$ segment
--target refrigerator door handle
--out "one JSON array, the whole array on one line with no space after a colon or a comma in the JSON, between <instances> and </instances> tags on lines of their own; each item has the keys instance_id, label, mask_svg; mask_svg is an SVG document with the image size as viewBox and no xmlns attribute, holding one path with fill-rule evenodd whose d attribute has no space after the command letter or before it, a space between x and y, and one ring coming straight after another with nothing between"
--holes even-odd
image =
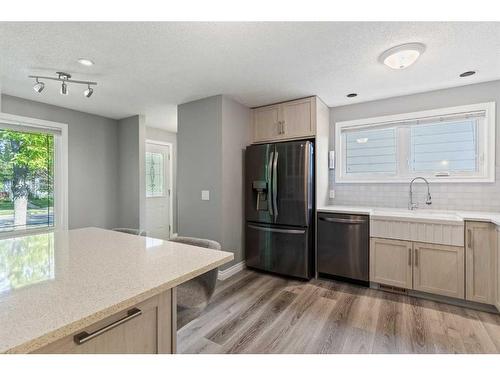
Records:
<instances>
[{"instance_id":1,"label":"refrigerator door handle","mask_svg":"<svg viewBox=\"0 0 500 375\"><path fill-rule=\"evenodd\" d=\"M273 213L272 190L273 166L274 152L270 152L269 156L268 171L268 193L267 191L268 206L269 214L273 217Z\"/></svg>"},{"instance_id":2,"label":"refrigerator door handle","mask_svg":"<svg viewBox=\"0 0 500 375\"><path fill-rule=\"evenodd\" d=\"M273 178L272 187L272 192L274 208L274 213L275 221L278 216L277 198L278 188L277 168L278 158L278 152L276 149L274 156L273 167L272 180Z\"/></svg>"},{"instance_id":3,"label":"refrigerator door handle","mask_svg":"<svg viewBox=\"0 0 500 375\"><path fill-rule=\"evenodd\" d=\"M248 227L254 229L262 231L278 233L293 234L303 234L305 233L305 229L299 229L301 230L295 229L283 229L275 228L265 227L249 224L248 223Z\"/></svg>"}]
</instances>

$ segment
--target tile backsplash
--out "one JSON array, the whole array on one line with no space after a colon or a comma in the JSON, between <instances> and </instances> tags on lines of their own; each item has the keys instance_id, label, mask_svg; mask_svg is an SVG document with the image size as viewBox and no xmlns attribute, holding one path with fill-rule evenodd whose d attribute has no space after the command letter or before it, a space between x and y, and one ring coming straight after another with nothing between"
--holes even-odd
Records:
<instances>
[{"instance_id":1,"label":"tile backsplash","mask_svg":"<svg viewBox=\"0 0 500 375\"><path fill-rule=\"evenodd\" d=\"M496 166L496 181L492 183L430 183L430 191L432 198L432 205L427 206L425 202L426 194L426 185L422 183L415 183L413 188L414 194L414 202L418 202L420 208L426 208L442 210L456 210L500 212L500 167ZM330 200L330 204L379 207L407 208L409 196L409 184L392 183L388 184L381 183L355 184L334 184L334 173L330 173L330 188L335 189L335 198Z\"/></svg>"}]
</instances>

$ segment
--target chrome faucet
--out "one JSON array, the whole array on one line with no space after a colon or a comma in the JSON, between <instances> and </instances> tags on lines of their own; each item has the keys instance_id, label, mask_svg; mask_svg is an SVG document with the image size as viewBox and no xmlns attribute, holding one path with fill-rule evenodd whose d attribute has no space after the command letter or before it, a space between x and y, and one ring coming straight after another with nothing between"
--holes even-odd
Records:
<instances>
[{"instance_id":1,"label":"chrome faucet","mask_svg":"<svg viewBox=\"0 0 500 375\"><path fill-rule=\"evenodd\" d=\"M426 183L427 187L427 193L426 202L424 202L428 205L432 205L432 199L430 193L430 187L429 183L425 178L421 177L416 177L410 182L409 187L409 199L408 208L409 210L413 210L417 208L418 207L418 203L414 203L413 200L413 192L412 188L413 186L413 182L418 179L422 180Z\"/></svg>"}]
</instances>

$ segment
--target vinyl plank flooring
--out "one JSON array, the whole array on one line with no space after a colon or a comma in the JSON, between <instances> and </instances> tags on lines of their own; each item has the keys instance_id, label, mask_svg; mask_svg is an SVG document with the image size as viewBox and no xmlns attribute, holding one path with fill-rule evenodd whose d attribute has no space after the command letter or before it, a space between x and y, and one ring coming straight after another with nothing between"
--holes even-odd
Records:
<instances>
[{"instance_id":1,"label":"vinyl plank flooring","mask_svg":"<svg viewBox=\"0 0 500 375\"><path fill-rule=\"evenodd\" d=\"M184 353L500 353L500 315L478 311L437 302L352 285L340 282L321 279L304 282L246 270L218 284L211 302L201 316L189 323L178 332L178 352Z\"/></svg>"}]
</instances>

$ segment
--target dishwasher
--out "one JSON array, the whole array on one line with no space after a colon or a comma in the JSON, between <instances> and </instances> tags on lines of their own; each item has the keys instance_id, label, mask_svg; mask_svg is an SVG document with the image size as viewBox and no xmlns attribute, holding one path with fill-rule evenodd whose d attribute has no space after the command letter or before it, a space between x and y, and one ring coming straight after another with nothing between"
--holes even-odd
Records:
<instances>
[{"instance_id":1,"label":"dishwasher","mask_svg":"<svg viewBox=\"0 0 500 375\"><path fill-rule=\"evenodd\" d=\"M317 228L317 266L318 276L332 278L368 286L369 284L369 216L365 215L337 214L323 213L318 213Z\"/></svg>"}]
</instances>

